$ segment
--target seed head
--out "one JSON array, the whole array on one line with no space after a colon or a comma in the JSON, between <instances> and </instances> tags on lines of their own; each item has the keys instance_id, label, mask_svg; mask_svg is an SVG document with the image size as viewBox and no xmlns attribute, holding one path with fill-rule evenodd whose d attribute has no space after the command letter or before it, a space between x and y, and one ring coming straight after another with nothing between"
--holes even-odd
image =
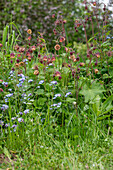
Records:
<instances>
[{"instance_id":1,"label":"seed head","mask_svg":"<svg viewBox=\"0 0 113 170\"><path fill-rule=\"evenodd\" d=\"M56 60L54 55L51 59L52 62Z\"/></svg>"},{"instance_id":2,"label":"seed head","mask_svg":"<svg viewBox=\"0 0 113 170\"><path fill-rule=\"evenodd\" d=\"M100 58L100 54L98 53L95 54L97 58Z\"/></svg>"},{"instance_id":3,"label":"seed head","mask_svg":"<svg viewBox=\"0 0 113 170\"><path fill-rule=\"evenodd\" d=\"M96 6L96 2L93 2L93 6Z\"/></svg>"},{"instance_id":4,"label":"seed head","mask_svg":"<svg viewBox=\"0 0 113 170\"><path fill-rule=\"evenodd\" d=\"M28 29L27 32L28 34L32 34L32 30L30 29Z\"/></svg>"},{"instance_id":5,"label":"seed head","mask_svg":"<svg viewBox=\"0 0 113 170\"><path fill-rule=\"evenodd\" d=\"M58 71L56 71L55 76L58 77L62 74Z\"/></svg>"},{"instance_id":6,"label":"seed head","mask_svg":"<svg viewBox=\"0 0 113 170\"><path fill-rule=\"evenodd\" d=\"M47 56L44 56L43 59L43 61L47 61Z\"/></svg>"},{"instance_id":7,"label":"seed head","mask_svg":"<svg viewBox=\"0 0 113 170\"><path fill-rule=\"evenodd\" d=\"M31 56L30 57L29 55L28 60L31 61Z\"/></svg>"},{"instance_id":8,"label":"seed head","mask_svg":"<svg viewBox=\"0 0 113 170\"><path fill-rule=\"evenodd\" d=\"M0 42L0 47L2 47L3 46Z\"/></svg>"},{"instance_id":9,"label":"seed head","mask_svg":"<svg viewBox=\"0 0 113 170\"><path fill-rule=\"evenodd\" d=\"M24 62L20 62L19 64L20 66L24 66Z\"/></svg>"},{"instance_id":10,"label":"seed head","mask_svg":"<svg viewBox=\"0 0 113 170\"><path fill-rule=\"evenodd\" d=\"M58 44L55 45L55 49L56 51L60 50L60 45Z\"/></svg>"},{"instance_id":11,"label":"seed head","mask_svg":"<svg viewBox=\"0 0 113 170\"><path fill-rule=\"evenodd\" d=\"M35 45L34 47L33 45L31 49L33 50L31 51L33 51L37 50L36 49Z\"/></svg>"},{"instance_id":12,"label":"seed head","mask_svg":"<svg viewBox=\"0 0 113 170\"><path fill-rule=\"evenodd\" d=\"M75 59L74 57L73 62L77 62L76 57Z\"/></svg>"},{"instance_id":13,"label":"seed head","mask_svg":"<svg viewBox=\"0 0 113 170\"><path fill-rule=\"evenodd\" d=\"M68 21L65 20L63 20L63 24L64 24Z\"/></svg>"},{"instance_id":14,"label":"seed head","mask_svg":"<svg viewBox=\"0 0 113 170\"><path fill-rule=\"evenodd\" d=\"M39 71L37 70L35 70L34 73L34 75L39 75Z\"/></svg>"},{"instance_id":15,"label":"seed head","mask_svg":"<svg viewBox=\"0 0 113 170\"><path fill-rule=\"evenodd\" d=\"M80 66L84 66L86 64L82 62L81 64L80 62Z\"/></svg>"},{"instance_id":16,"label":"seed head","mask_svg":"<svg viewBox=\"0 0 113 170\"><path fill-rule=\"evenodd\" d=\"M96 75L98 73L98 69L96 69L94 71Z\"/></svg>"},{"instance_id":17,"label":"seed head","mask_svg":"<svg viewBox=\"0 0 113 170\"><path fill-rule=\"evenodd\" d=\"M10 58L15 58L15 57L14 53L11 53L10 56Z\"/></svg>"},{"instance_id":18,"label":"seed head","mask_svg":"<svg viewBox=\"0 0 113 170\"><path fill-rule=\"evenodd\" d=\"M19 63L16 63L15 66L17 69L19 67Z\"/></svg>"},{"instance_id":19,"label":"seed head","mask_svg":"<svg viewBox=\"0 0 113 170\"><path fill-rule=\"evenodd\" d=\"M55 18L55 14L52 14L52 18Z\"/></svg>"},{"instance_id":20,"label":"seed head","mask_svg":"<svg viewBox=\"0 0 113 170\"><path fill-rule=\"evenodd\" d=\"M64 37L60 37L60 40L58 41L62 42L66 40L65 39Z\"/></svg>"}]
</instances>

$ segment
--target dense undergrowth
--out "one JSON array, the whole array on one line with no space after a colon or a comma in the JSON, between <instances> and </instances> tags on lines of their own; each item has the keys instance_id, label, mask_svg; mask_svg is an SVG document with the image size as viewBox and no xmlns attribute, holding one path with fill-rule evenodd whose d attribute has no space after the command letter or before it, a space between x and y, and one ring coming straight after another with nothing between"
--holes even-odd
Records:
<instances>
[{"instance_id":1,"label":"dense undergrowth","mask_svg":"<svg viewBox=\"0 0 113 170\"><path fill-rule=\"evenodd\" d=\"M113 114L113 50L111 38L109 37L110 31L107 31L108 26L106 20L108 13L106 13L106 7L103 8L104 14L103 26L101 29L98 21L97 8L98 4L94 3L90 7L92 10L92 15L87 14L88 16L82 19L76 19L74 24L76 32L79 28L83 26L85 34L86 44L73 42L73 43L68 42L68 34L65 29L66 22L61 15L58 16L55 25L54 33L59 38L53 42L55 42L53 49L49 50L43 34L39 32L35 44L32 44L32 30L28 29L26 33L26 38L22 44L24 45L18 45L18 39L21 34L16 25L12 22L4 28L2 41L0 44L0 117L0 129L1 133L0 148L0 158L1 168L18 169L102 169L112 169L113 163L112 145L113 141L113 122L112 118ZM89 20L92 22L92 34L90 39L87 38L86 25ZM93 20L96 20L98 25L98 32L95 33L93 29ZM16 36L12 26L15 26L19 35ZM86 12L88 4L85 1L85 6ZM52 15L53 19L56 15Z\"/></svg>"}]
</instances>

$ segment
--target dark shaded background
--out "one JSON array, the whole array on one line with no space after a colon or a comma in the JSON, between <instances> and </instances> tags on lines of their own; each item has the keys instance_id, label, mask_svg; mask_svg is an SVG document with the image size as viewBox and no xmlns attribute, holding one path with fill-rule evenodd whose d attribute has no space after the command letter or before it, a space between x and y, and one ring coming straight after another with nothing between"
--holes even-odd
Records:
<instances>
[{"instance_id":1,"label":"dark shaded background","mask_svg":"<svg viewBox=\"0 0 113 170\"><path fill-rule=\"evenodd\" d=\"M54 14L57 16L58 13L61 12L63 16L63 18L67 20L66 27L68 33L69 41L81 41L85 42L84 33L81 27L79 30L80 31L76 33L74 27L74 23L75 19L80 17L82 16L84 11L84 7L82 3L82 0L36 0L0 0L0 40L2 39L2 35L3 29L5 25L10 23L12 19L15 23L19 29L22 34L22 35L24 39L25 32L28 28L32 30L34 39L36 39L38 35L38 32L44 32L44 38L48 41L50 46L53 39L55 39L53 32L55 19L52 18L52 14ZM91 29L92 28L88 27L88 35L91 35ZM96 30L97 26L95 26Z\"/></svg>"}]
</instances>

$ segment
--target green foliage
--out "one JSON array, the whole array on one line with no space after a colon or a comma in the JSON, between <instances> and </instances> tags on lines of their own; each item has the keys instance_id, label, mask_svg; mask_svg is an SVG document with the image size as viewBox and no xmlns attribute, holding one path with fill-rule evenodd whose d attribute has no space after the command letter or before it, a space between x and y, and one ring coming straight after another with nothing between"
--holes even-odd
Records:
<instances>
[{"instance_id":1,"label":"green foliage","mask_svg":"<svg viewBox=\"0 0 113 170\"><path fill-rule=\"evenodd\" d=\"M100 95L105 91L103 87L103 86L98 83L95 82L93 83L89 86L86 84L85 84L80 92L80 94L84 95L85 99L86 104L88 101L92 100L99 94Z\"/></svg>"},{"instance_id":2,"label":"green foliage","mask_svg":"<svg viewBox=\"0 0 113 170\"><path fill-rule=\"evenodd\" d=\"M3 5L3 11L8 10L4 6L14 4L9 8L12 9L14 5L19 7L14 8L17 18L17 22L20 24L18 17L22 11L21 7L25 8L26 12L22 14L22 23L27 22L26 18L29 14L30 18L26 30L18 29L14 22L4 25L2 40L0 44L0 75L0 148L0 168L3 169L72 169L112 169L113 123L112 119L113 115L113 76L112 72L113 58L113 53L112 40L105 36L111 35L109 23L108 26L105 19L103 23L104 27L101 27L101 21L99 21L99 27L95 31L94 35L88 34L91 30L90 23L91 19L95 22L95 12L100 15L103 9L95 11L98 6L86 12L81 8L81 12L80 19L75 20L76 34L79 30L82 36L82 31L81 22L84 28L90 27L87 33L85 29L85 37L80 43L76 43L75 40L70 42L70 34L68 28L68 24L74 19L74 14L70 16L76 2L72 1L29 1L31 2L14 0ZM31 24L31 15L39 8L45 10L43 16L48 12L48 17L41 22L47 26L50 17L55 11L62 9L63 13L59 13L56 16L60 23L55 24L55 28L58 33L55 38L54 45L50 51L47 47L48 42L44 38L42 32L38 30L34 31L37 26L33 28L33 24ZM49 22L48 31L47 36L49 40L49 30L51 33L52 22ZM67 18L70 22L65 23L62 14ZM70 7L68 15L65 5ZM35 40L31 42L31 39L34 33ZM28 31L27 28L31 28L32 34ZM58 8L52 8L53 3ZM47 10L48 5L50 9L50 14ZM86 14L90 19L86 19ZM22 32L26 35L21 36ZM29 8L27 3L30 3ZM65 6L62 7L62 2ZM24 2L23 7L21 3ZM57 19L53 17L54 21ZM36 19L37 15L33 18ZM5 19L7 20L7 14Z\"/></svg>"}]
</instances>

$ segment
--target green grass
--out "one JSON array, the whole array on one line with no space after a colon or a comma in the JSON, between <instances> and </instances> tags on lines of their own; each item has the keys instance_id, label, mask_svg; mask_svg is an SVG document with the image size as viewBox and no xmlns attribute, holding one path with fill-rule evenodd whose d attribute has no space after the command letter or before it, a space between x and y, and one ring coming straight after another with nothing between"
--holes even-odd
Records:
<instances>
[{"instance_id":1,"label":"green grass","mask_svg":"<svg viewBox=\"0 0 113 170\"><path fill-rule=\"evenodd\" d=\"M68 37L67 31L63 42L58 40L62 37L58 37L57 47L60 46L59 51L55 50L56 43L50 53L47 48L47 44L40 32L35 44L33 44L29 34L25 33L26 38L22 45L15 45L18 43L23 43L17 38L22 35L16 26L13 22L4 28L3 35L3 39L0 45L0 72L3 74L0 74L0 129L1 133L0 140L0 169L29 169L27 170L36 169L47 170L51 169L72 170L81 169L102 170L112 170L113 164L113 82L113 48L109 38L107 41L105 37L110 34L106 27L106 36L102 35L100 38L98 33L86 43L90 45L90 52L86 49L86 45L82 45L78 44L78 49L75 49L76 43L70 48L69 48L72 44L65 41ZM13 30L13 26L15 26L18 32L18 36ZM64 28L64 21L59 21L63 24L59 25Z\"/></svg>"}]
</instances>

